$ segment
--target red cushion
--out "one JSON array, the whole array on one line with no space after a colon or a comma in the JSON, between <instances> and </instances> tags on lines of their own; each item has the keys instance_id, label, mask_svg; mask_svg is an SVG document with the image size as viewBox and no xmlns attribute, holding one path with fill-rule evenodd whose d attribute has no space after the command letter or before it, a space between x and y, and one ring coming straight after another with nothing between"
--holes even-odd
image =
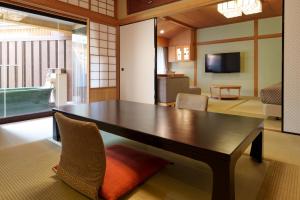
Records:
<instances>
[{"instance_id":1,"label":"red cushion","mask_svg":"<svg viewBox=\"0 0 300 200\"><path fill-rule=\"evenodd\" d=\"M144 153L135 150L124 146L118 145L114 145L106 148L106 170L103 184L99 191L99 195L106 200L116 200L122 196L126 194L145 181L145 180L153 175L166 166L169 162L160 158ZM58 169L58 164L51 169L56 173Z\"/></svg>"},{"instance_id":2,"label":"red cushion","mask_svg":"<svg viewBox=\"0 0 300 200\"><path fill-rule=\"evenodd\" d=\"M106 149L106 171L102 187L99 192L100 196L107 200L115 200L119 198L127 193L143 182L148 178L156 173L161 169L166 166L169 162L157 157L144 153L134 150L130 148L119 145L114 145Z\"/></svg>"}]
</instances>

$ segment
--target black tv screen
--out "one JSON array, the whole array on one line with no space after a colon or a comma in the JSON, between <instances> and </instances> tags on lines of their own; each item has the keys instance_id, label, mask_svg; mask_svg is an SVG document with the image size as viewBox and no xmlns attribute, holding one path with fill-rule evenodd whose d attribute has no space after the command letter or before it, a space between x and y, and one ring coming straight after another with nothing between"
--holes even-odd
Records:
<instances>
[{"instance_id":1,"label":"black tv screen","mask_svg":"<svg viewBox=\"0 0 300 200\"><path fill-rule=\"evenodd\" d=\"M240 52L236 52L232 53L228 53L212 54L206 54L205 57L205 72L222 73L229 73L240 72Z\"/></svg>"}]
</instances>

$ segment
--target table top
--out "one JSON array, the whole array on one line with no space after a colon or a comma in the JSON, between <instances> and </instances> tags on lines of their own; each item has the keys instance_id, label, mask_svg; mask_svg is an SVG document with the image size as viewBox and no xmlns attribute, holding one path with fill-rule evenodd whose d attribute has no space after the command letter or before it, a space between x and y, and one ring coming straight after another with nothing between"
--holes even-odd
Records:
<instances>
[{"instance_id":1,"label":"table top","mask_svg":"<svg viewBox=\"0 0 300 200\"><path fill-rule=\"evenodd\" d=\"M240 145L249 138L253 131L262 129L263 120L262 119L205 112L181 109L124 101L104 101L89 104L69 105L61 106L52 110L58 112L64 113L69 116L87 121L98 122L99 130L107 126L106 131L116 131L118 135L126 137L130 139L134 138L138 141L148 140L144 143L155 144L154 146L171 146L164 149L174 148L174 145L178 145L178 148L185 148L191 150L203 150L224 155L230 155L239 148Z\"/></svg>"},{"instance_id":2,"label":"table top","mask_svg":"<svg viewBox=\"0 0 300 200\"><path fill-rule=\"evenodd\" d=\"M239 85L225 85L219 84L215 84L210 86L212 88L218 88L233 89L239 89L242 87Z\"/></svg>"}]
</instances>

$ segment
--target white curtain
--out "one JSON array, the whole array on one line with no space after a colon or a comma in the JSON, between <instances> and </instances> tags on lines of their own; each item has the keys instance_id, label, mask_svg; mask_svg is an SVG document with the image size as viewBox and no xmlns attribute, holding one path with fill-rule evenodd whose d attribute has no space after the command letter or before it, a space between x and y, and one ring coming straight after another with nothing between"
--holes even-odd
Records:
<instances>
[{"instance_id":1,"label":"white curtain","mask_svg":"<svg viewBox=\"0 0 300 200\"><path fill-rule=\"evenodd\" d=\"M167 72L167 48L161 47L157 47L157 74L166 74Z\"/></svg>"},{"instance_id":2,"label":"white curtain","mask_svg":"<svg viewBox=\"0 0 300 200\"><path fill-rule=\"evenodd\" d=\"M72 39L72 74L73 72L72 81L72 102L75 103L86 103L87 99L87 81L86 64L87 56L86 52L87 46L87 42L86 29L84 26L83 28L75 30L73 30Z\"/></svg>"}]
</instances>

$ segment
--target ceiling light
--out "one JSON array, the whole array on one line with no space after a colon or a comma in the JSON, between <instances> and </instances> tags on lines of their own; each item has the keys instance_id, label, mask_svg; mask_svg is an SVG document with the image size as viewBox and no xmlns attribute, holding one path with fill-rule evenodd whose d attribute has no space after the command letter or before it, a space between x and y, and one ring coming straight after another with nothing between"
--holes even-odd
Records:
<instances>
[{"instance_id":1,"label":"ceiling light","mask_svg":"<svg viewBox=\"0 0 300 200\"><path fill-rule=\"evenodd\" d=\"M237 0L227 1L229 2L219 3L218 6L218 12L225 16L227 18L231 18L235 17L242 16L242 12L241 8L238 4L238 2Z\"/></svg>"},{"instance_id":2,"label":"ceiling light","mask_svg":"<svg viewBox=\"0 0 300 200\"><path fill-rule=\"evenodd\" d=\"M221 3L218 4L218 12L225 16L226 18L230 18L242 16L242 12L243 13L246 15L254 14L262 12L262 5L261 0L233 0L229 1Z\"/></svg>"},{"instance_id":3,"label":"ceiling light","mask_svg":"<svg viewBox=\"0 0 300 200\"><path fill-rule=\"evenodd\" d=\"M239 0L241 1L241 5L243 13L246 15L254 14L262 12L262 4L260 0Z\"/></svg>"},{"instance_id":4,"label":"ceiling light","mask_svg":"<svg viewBox=\"0 0 300 200\"><path fill-rule=\"evenodd\" d=\"M166 32L164 30L160 30L160 34L164 34Z\"/></svg>"}]
</instances>

